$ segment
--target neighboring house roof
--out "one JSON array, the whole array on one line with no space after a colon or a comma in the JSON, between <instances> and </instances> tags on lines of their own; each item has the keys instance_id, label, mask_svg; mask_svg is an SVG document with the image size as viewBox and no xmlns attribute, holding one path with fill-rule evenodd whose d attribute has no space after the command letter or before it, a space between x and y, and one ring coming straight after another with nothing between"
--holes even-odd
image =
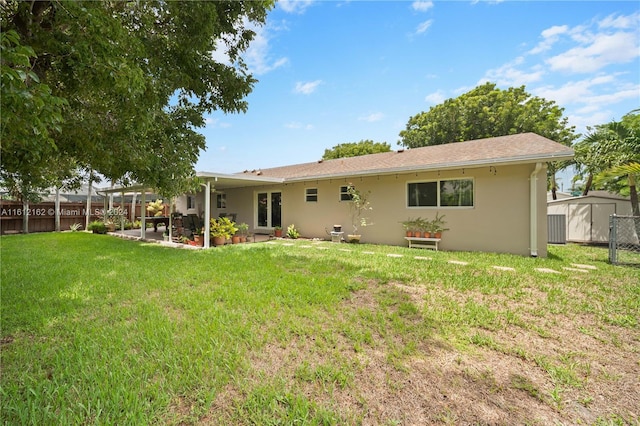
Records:
<instances>
[{"instance_id":1,"label":"neighboring house roof","mask_svg":"<svg viewBox=\"0 0 640 426\"><path fill-rule=\"evenodd\" d=\"M253 176L282 178L288 181L316 178L327 178L360 175L383 174L414 171L441 170L469 167L545 162L572 159L574 154L573 149L533 133L519 134L468 141L374 154L286 166L238 173Z\"/></svg>"}]
</instances>

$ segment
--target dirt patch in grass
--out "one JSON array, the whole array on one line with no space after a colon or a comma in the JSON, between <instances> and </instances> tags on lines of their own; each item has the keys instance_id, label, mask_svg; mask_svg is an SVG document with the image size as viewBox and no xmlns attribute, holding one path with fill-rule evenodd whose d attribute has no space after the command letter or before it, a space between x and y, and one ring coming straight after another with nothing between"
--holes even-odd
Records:
<instances>
[{"instance_id":1,"label":"dirt patch in grass","mask_svg":"<svg viewBox=\"0 0 640 426\"><path fill-rule=\"evenodd\" d=\"M343 423L368 425L389 424L421 425L426 424L592 424L600 420L623 418L628 423L638 418L640 403L638 388L638 336L635 330L618 327L603 327L594 315L547 315L543 317L523 312L523 324L533 324L530 328L509 324L497 330L471 329L466 331L472 343L466 345L454 344L437 335L415 343L412 350L402 356L394 353L406 337L387 335L383 332L371 331L371 342L354 348L354 341L335 324L322 324L322 328L334 331L330 342L313 335L294 336L287 342L271 342L250 354L250 365L242 383L236 383L218 395L205 422L234 419L243 423L246 416L234 414L251 392L252 386L271 380L275 387L300 395L316 407L337 414ZM391 288L403 294L420 310L425 308L425 296L431 291L424 286L396 283L385 286L368 280L343 303L341 318L346 321L355 312L380 311L379 295ZM331 378L314 375L322 366L351 372L343 384ZM502 309L522 309L521 303L500 296L498 304ZM486 295L465 293L465 297L488 301ZM545 293L536 291L538 298Z\"/></svg>"}]
</instances>

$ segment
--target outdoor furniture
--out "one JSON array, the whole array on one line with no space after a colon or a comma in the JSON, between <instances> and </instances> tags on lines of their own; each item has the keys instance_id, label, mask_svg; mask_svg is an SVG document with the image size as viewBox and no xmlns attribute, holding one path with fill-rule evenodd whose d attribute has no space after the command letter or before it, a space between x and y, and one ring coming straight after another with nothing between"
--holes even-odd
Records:
<instances>
[{"instance_id":1,"label":"outdoor furniture","mask_svg":"<svg viewBox=\"0 0 640 426\"><path fill-rule=\"evenodd\" d=\"M433 238L411 237L405 237L409 244L409 248L424 248L438 250L438 243L442 240L439 238Z\"/></svg>"},{"instance_id":2,"label":"outdoor furniture","mask_svg":"<svg viewBox=\"0 0 640 426\"><path fill-rule=\"evenodd\" d=\"M150 222L153 223L154 228L154 232L157 232L157 228L159 224L163 224L166 228L168 226L169 222L169 217L163 216L157 217L153 216L155 217L147 217L145 218L146 222ZM142 220L142 217L137 219Z\"/></svg>"}]
</instances>

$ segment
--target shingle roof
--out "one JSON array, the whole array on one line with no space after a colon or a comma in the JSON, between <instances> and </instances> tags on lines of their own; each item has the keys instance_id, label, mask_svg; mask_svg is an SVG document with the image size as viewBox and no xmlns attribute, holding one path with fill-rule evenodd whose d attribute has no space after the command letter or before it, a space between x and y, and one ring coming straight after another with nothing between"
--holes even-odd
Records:
<instances>
[{"instance_id":1,"label":"shingle roof","mask_svg":"<svg viewBox=\"0 0 640 426\"><path fill-rule=\"evenodd\" d=\"M323 178L341 176L393 173L422 170L443 170L453 168L505 164L544 162L569 159L573 157L573 149L533 133L519 134L432 146L382 153L314 162L243 172L245 174L266 177L277 177L289 180L308 178Z\"/></svg>"}]
</instances>

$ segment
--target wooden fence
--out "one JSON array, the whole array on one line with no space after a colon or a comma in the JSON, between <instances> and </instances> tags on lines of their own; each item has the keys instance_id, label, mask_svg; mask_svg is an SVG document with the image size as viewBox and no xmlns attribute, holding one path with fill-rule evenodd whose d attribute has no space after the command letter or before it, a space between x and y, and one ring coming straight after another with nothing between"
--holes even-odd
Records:
<instances>
[{"instance_id":1,"label":"wooden fence","mask_svg":"<svg viewBox=\"0 0 640 426\"><path fill-rule=\"evenodd\" d=\"M55 231L55 213L56 211L54 202L29 203L28 232L50 232ZM0 201L0 234L23 233L24 208L22 203L11 201ZM86 215L86 203L82 202L65 203L60 203L59 213L60 219L60 230L69 230L71 225L79 222L84 230ZM100 219L105 204L92 202L90 207L91 221ZM126 203L122 207L125 211L125 216L131 220L131 204ZM135 204L135 218L140 217L142 208L139 201ZM113 203L114 208L120 207L121 203ZM165 210L169 211L166 205Z\"/></svg>"}]
</instances>

